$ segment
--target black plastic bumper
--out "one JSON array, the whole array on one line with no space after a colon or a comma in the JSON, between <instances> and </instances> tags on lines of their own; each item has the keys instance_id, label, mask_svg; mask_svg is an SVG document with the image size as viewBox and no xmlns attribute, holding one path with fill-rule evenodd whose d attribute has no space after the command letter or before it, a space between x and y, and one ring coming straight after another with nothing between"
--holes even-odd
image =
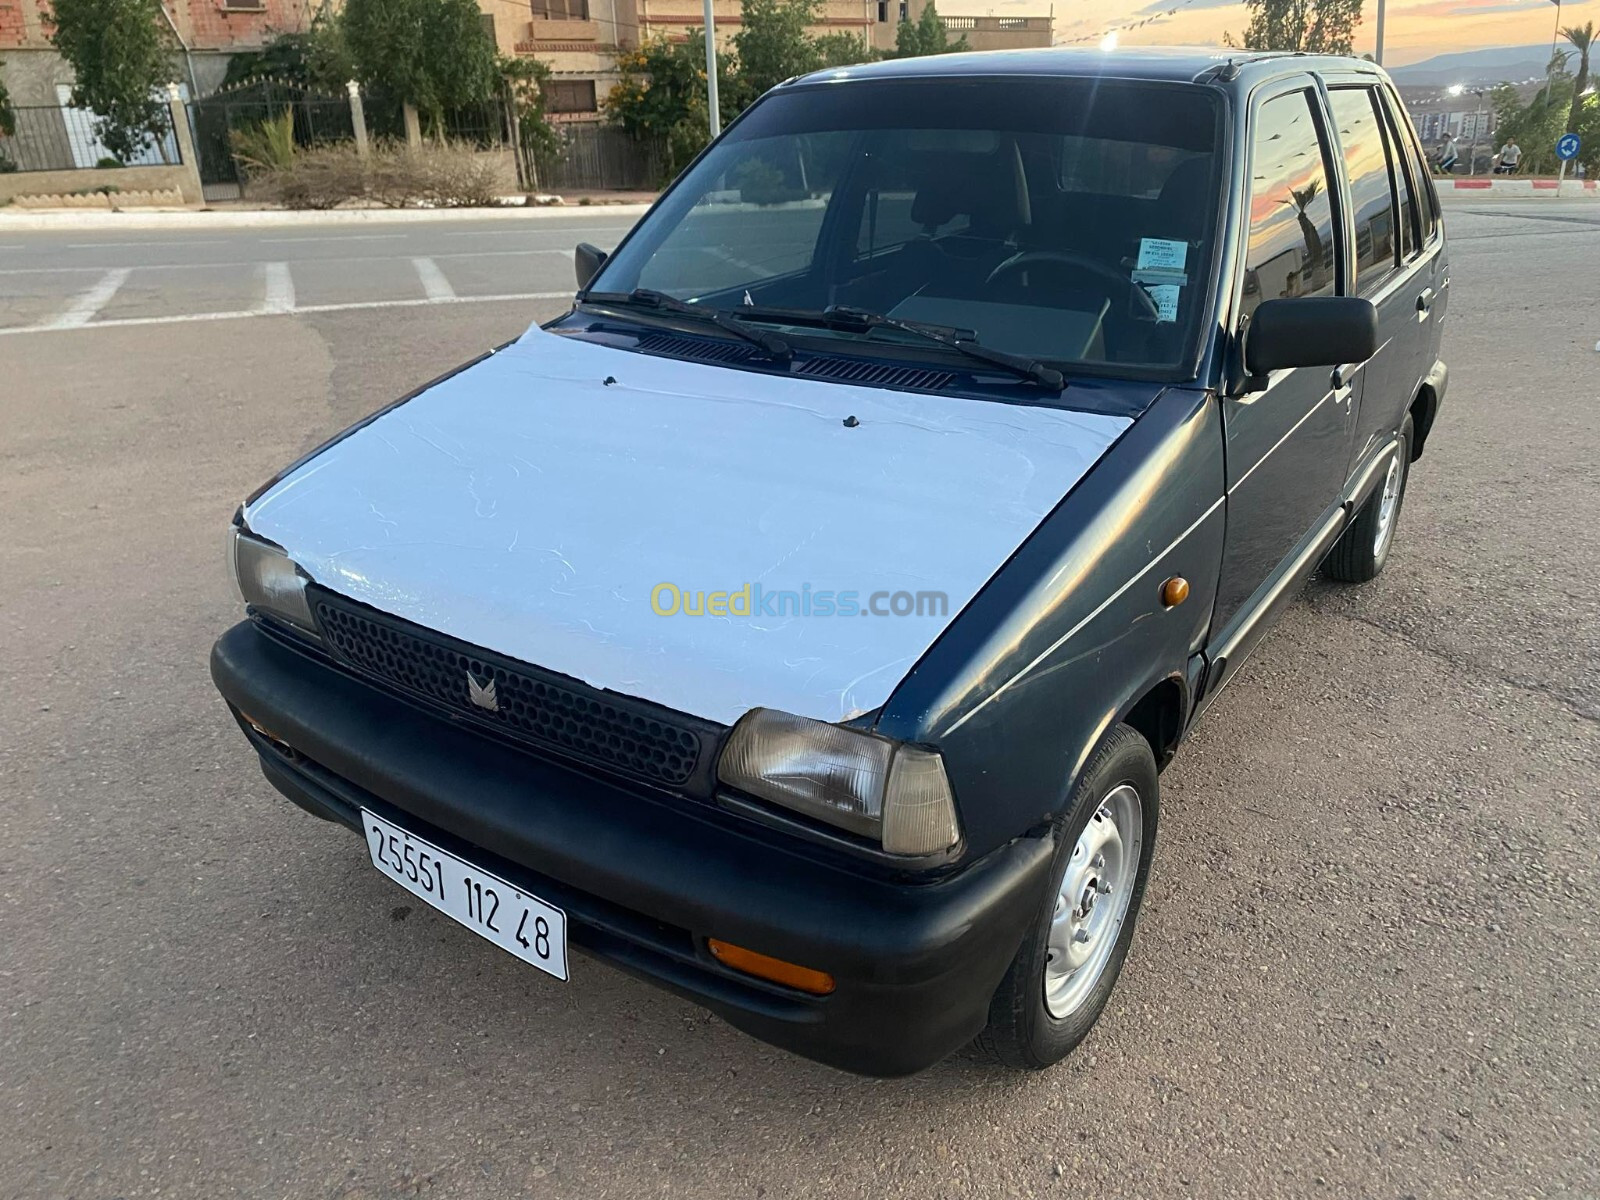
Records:
<instances>
[{"instance_id":1,"label":"black plastic bumper","mask_svg":"<svg viewBox=\"0 0 1600 1200\"><path fill-rule=\"evenodd\" d=\"M288 751L244 725L270 782L301 807L359 831L363 805L567 910L572 945L698 1002L754 1036L831 1065L868 1075L903 1075L929 1066L970 1040L984 1025L989 1001L1043 895L1053 847L1047 840L1024 837L938 883L900 883L774 845L709 807L650 795L545 761L436 717L280 643L246 622L225 633L212 652L212 677L228 703L293 749ZM817 998L723 968L704 948L710 936L834 975L836 991Z\"/></svg>"}]
</instances>

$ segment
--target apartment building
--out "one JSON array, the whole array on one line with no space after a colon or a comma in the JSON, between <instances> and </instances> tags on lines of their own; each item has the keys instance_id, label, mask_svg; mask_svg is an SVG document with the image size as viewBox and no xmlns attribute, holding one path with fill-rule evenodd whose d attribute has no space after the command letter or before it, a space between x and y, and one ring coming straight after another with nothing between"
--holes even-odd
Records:
<instances>
[{"instance_id":1,"label":"apartment building","mask_svg":"<svg viewBox=\"0 0 1600 1200\"><path fill-rule=\"evenodd\" d=\"M533 56L550 65L553 75L547 107L559 120L597 119L599 106L616 81L615 56L618 50L654 37L681 39L704 26L703 0L531 0L531 10L526 0L477 0L493 18L497 40L503 52ZM900 19L917 20L929 0L823 0L813 34L850 33L877 50L893 49ZM964 36L973 50L1050 46L1054 19L1048 14L1028 17L944 16L953 38ZM728 43L742 25L742 0L712 0L719 44Z\"/></svg>"},{"instance_id":2,"label":"apartment building","mask_svg":"<svg viewBox=\"0 0 1600 1200\"><path fill-rule=\"evenodd\" d=\"M206 94L221 83L231 54L259 48L277 34L307 29L315 7L306 0L164 0L163 13L183 51L174 68L178 81L194 94ZM72 72L47 39L49 0L0 0L0 71L15 105L58 105L62 89L72 84Z\"/></svg>"}]
</instances>

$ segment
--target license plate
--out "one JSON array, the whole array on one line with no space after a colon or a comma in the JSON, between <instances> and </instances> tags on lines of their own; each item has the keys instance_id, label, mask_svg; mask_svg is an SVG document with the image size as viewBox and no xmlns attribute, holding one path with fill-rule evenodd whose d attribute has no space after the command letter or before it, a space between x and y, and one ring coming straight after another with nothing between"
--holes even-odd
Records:
<instances>
[{"instance_id":1,"label":"license plate","mask_svg":"<svg viewBox=\"0 0 1600 1200\"><path fill-rule=\"evenodd\" d=\"M379 870L424 901L486 939L533 966L564 981L568 979L565 913L499 878L366 810L361 811L372 862Z\"/></svg>"}]
</instances>

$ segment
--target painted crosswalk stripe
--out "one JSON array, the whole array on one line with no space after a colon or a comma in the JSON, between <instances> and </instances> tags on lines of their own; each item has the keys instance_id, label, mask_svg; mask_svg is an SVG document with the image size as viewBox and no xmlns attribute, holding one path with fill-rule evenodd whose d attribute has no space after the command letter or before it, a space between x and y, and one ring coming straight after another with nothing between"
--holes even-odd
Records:
<instances>
[{"instance_id":1,"label":"painted crosswalk stripe","mask_svg":"<svg viewBox=\"0 0 1600 1200\"><path fill-rule=\"evenodd\" d=\"M295 311L297 297L287 262L271 262L263 264L264 288L264 298L259 310L263 313L283 313Z\"/></svg>"},{"instance_id":2,"label":"painted crosswalk stripe","mask_svg":"<svg viewBox=\"0 0 1600 1200\"><path fill-rule=\"evenodd\" d=\"M411 260L427 298L436 301L443 301L456 298L454 290L434 260L427 257L418 257Z\"/></svg>"},{"instance_id":3,"label":"painted crosswalk stripe","mask_svg":"<svg viewBox=\"0 0 1600 1200\"><path fill-rule=\"evenodd\" d=\"M98 283L77 297L67 309L47 325L48 328L58 329L75 328L88 324L113 297L129 276L131 270L124 268L106 271Z\"/></svg>"},{"instance_id":4,"label":"painted crosswalk stripe","mask_svg":"<svg viewBox=\"0 0 1600 1200\"><path fill-rule=\"evenodd\" d=\"M445 298L418 298L298 305L289 313L268 313L259 309L112 319L92 322L87 328L96 329L237 320L277 315L301 316L362 310L411 308L445 304L509 303L542 300L572 300L572 291L568 289L559 291L460 296ZM51 323L30 326L0 327L0 336L36 334L79 327Z\"/></svg>"}]
</instances>

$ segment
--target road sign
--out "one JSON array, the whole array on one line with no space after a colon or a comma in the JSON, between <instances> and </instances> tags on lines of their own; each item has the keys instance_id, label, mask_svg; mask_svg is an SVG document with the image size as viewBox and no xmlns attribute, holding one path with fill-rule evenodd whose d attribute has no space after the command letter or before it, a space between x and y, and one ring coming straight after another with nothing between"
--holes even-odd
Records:
<instances>
[{"instance_id":1,"label":"road sign","mask_svg":"<svg viewBox=\"0 0 1600 1200\"><path fill-rule=\"evenodd\" d=\"M1575 133L1566 133L1556 142L1556 153L1559 159L1565 161L1573 159L1578 155L1580 147L1580 137Z\"/></svg>"}]
</instances>

